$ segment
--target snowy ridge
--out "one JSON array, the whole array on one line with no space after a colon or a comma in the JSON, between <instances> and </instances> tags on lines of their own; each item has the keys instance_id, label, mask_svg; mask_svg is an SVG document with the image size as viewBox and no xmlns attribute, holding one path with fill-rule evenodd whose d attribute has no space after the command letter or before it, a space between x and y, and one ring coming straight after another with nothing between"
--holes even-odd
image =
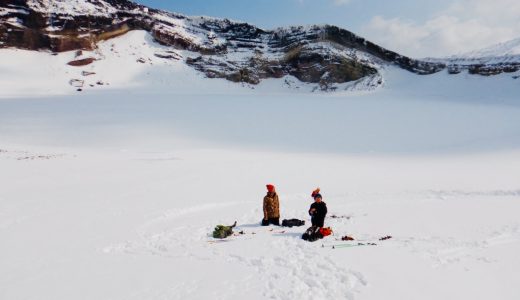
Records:
<instances>
[{"instance_id":1,"label":"snowy ridge","mask_svg":"<svg viewBox=\"0 0 520 300\"><path fill-rule=\"evenodd\" d=\"M458 73L463 70L467 70L471 73L486 75L493 75L504 72L508 73L517 72L520 68L520 38L492 46L486 48L444 58L430 58L424 59L427 61L446 64L449 72L454 73Z\"/></svg>"},{"instance_id":2,"label":"snowy ridge","mask_svg":"<svg viewBox=\"0 0 520 300\"><path fill-rule=\"evenodd\" d=\"M88 0L28 0L27 4L33 11L49 14L60 14L72 16L81 16L85 15L109 17L111 15L117 12L117 9L105 1L101 0L90 1Z\"/></svg>"},{"instance_id":3,"label":"snowy ridge","mask_svg":"<svg viewBox=\"0 0 520 300\"><path fill-rule=\"evenodd\" d=\"M3 6L0 12L0 47L33 50L48 50L58 53L81 50L96 51L102 42L126 34L131 31L146 31L152 36L152 40L175 51L185 51L184 55L156 54L164 59L179 60L210 78L218 78L246 85L255 86L268 79L297 80L301 83L313 85L312 91L364 91L372 91L384 86L384 68L395 66L415 74L430 75L446 70L451 74L467 71L472 74L493 75L504 73L513 73L520 70L520 61L516 55L500 57L415 60L381 47L347 30L328 25L294 26L272 30L264 30L249 24L202 16L194 17L153 9L125 0L113 0L95 1L87 0L59 1L32 0L27 2L21 1ZM505 53L516 53L519 44L511 42L496 48ZM78 58L67 63L76 66L83 66L93 63L93 57ZM509 47L512 51L503 51Z\"/></svg>"},{"instance_id":4,"label":"snowy ridge","mask_svg":"<svg viewBox=\"0 0 520 300\"><path fill-rule=\"evenodd\" d=\"M125 34L133 30L143 30L149 32L156 41L175 50L186 50L192 53L184 56L186 64L212 78L221 78L246 84L257 85L263 80L291 76L302 82L313 84L319 90L335 90L348 83L371 90L381 85L382 80L373 80L381 77L380 72L385 65L396 65L416 74L432 74L444 69L444 64L417 61L385 49L343 29L331 25L295 26L266 31L249 24L202 16L192 17L153 9L123 0L89 1L85 0L65 1L45 1L34 0L27 2L17 2L16 8L34 12L30 15L20 14L13 10L13 5L7 5L0 20L0 46L32 50L50 50L54 52L65 52L75 50L95 50L100 42ZM360 81L371 84L359 85Z\"/></svg>"},{"instance_id":5,"label":"snowy ridge","mask_svg":"<svg viewBox=\"0 0 520 300\"><path fill-rule=\"evenodd\" d=\"M515 58L516 60L520 60L520 37L506 42L497 44L480 50L473 51L460 55L452 57L454 59L475 59L496 58L502 57L505 58Z\"/></svg>"}]
</instances>

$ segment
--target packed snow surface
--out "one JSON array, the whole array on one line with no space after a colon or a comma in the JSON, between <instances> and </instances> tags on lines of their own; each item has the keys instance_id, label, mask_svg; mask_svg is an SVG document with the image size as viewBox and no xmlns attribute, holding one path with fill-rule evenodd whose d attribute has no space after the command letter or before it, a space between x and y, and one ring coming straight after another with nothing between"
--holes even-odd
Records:
<instances>
[{"instance_id":1,"label":"packed snow surface","mask_svg":"<svg viewBox=\"0 0 520 300\"><path fill-rule=\"evenodd\" d=\"M372 92L311 93L312 88L292 78L265 81L258 86L244 86L221 80L208 80L182 62L191 53L162 48L140 31L105 43L96 52L54 54L0 49L0 288L0 299L408 299L488 299L517 300L520 296L520 218L520 129L519 74L505 74L492 77L439 74L421 77L389 66L384 70L385 87ZM306 227L260 227L265 184L275 184L280 196L282 218L309 220L310 192L319 185L329 209L326 225L331 226L335 234L310 244L300 238ZM234 236L224 240L214 240L210 235L216 224L231 224L238 221ZM97 61L85 67L68 67L68 60L94 57ZM346 235L356 238L353 242L337 241Z\"/></svg>"}]
</instances>

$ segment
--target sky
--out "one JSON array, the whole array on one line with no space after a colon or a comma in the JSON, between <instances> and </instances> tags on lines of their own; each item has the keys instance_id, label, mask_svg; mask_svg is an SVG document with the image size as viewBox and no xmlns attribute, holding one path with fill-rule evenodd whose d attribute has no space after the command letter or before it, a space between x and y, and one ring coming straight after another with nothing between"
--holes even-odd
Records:
<instances>
[{"instance_id":1,"label":"sky","mask_svg":"<svg viewBox=\"0 0 520 300\"><path fill-rule=\"evenodd\" d=\"M347 29L389 49L413 57L439 57L459 54L483 48L520 37L520 0L383 0L177 0L173 1L161 0L137 0L136 2L155 8L191 15L202 15L225 18L247 22L266 29L292 25L331 24Z\"/></svg>"}]
</instances>

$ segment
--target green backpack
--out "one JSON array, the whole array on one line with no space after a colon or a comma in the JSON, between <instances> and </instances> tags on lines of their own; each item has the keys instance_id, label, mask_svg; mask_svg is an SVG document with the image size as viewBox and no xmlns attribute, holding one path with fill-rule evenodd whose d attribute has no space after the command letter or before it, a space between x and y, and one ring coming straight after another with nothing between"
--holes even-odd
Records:
<instances>
[{"instance_id":1,"label":"green backpack","mask_svg":"<svg viewBox=\"0 0 520 300\"><path fill-rule=\"evenodd\" d=\"M213 238L223 239L233 234L233 232L232 227L233 229L236 225L236 221L233 225L229 226L221 225L217 225L214 230L213 233Z\"/></svg>"}]
</instances>

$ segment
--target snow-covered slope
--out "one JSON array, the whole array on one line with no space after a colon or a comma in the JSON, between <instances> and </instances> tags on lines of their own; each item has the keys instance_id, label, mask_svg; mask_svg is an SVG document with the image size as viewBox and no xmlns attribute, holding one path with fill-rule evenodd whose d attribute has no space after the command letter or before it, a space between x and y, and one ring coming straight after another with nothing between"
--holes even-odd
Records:
<instances>
[{"instance_id":1,"label":"snow-covered slope","mask_svg":"<svg viewBox=\"0 0 520 300\"><path fill-rule=\"evenodd\" d=\"M274 78L283 80L288 76L295 78L301 83L311 83L314 87L310 90L322 90L329 91L344 90L345 86L356 86L356 90L375 90L385 83L384 69L390 66L401 68L420 75L434 74L447 68L449 73L456 74L466 70L471 74L490 75L520 71L520 63L515 51L519 43L514 41L471 55L446 59L415 60L385 49L346 30L331 25L313 26L297 26L266 31L249 24L208 17L191 17L153 9L125 0L95 1L86 0L64 1L33 0L29 1L15 0L0 4L0 47L13 49L48 50L57 53L80 50L93 51L103 42L135 30L148 32L154 41L170 48L171 52L186 51L182 57L159 53L162 58L180 60L209 78L220 78L235 82L256 85L264 80ZM92 63L91 59L77 58L66 63L83 66ZM64 66L52 66L57 69Z\"/></svg>"},{"instance_id":2,"label":"snow-covered slope","mask_svg":"<svg viewBox=\"0 0 520 300\"><path fill-rule=\"evenodd\" d=\"M520 38L516 38L518 39L511 40L507 42L502 43L480 50L467 53L463 56L472 57L501 57L516 56L520 55Z\"/></svg>"},{"instance_id":3,"label":"snow-covered slope","mask_svg":"<svg viewBox=\"0 0 520 300\"><path fill-rule=\"evenodd\" d=\"M186 59L196 59L197 54L187 50L178 50L157 43L147 31L134 30L122 36L100 42L95 50L71 51L53 54L49 53L15 49L0 49L0 57L6 58L0 60L0 83L4 88L0 89L0 98L10 98L26 96L59 95L88 93L106 90L141 89L164 93L231 93L248 94L257 92L280 93L287 94L317 92L322 91L316 84L302 82L296 77L288 75L278 79L267 79L256 85L243 83L239 84L222 79L209 79L186 63ZM494 94L499 99L516 93L518 73L500 75L495 77L485 78L464 75L452 77L443 72L429 76L418 76L394 66L387 66L379 69L377 74L356 81L330 85L330 89L335 88L337 96L349 95L353 92L366 92L376 86L386 85L382 92L393 91L403 93L421 94L424 89L428 89L432 86L444 86L445 96L455 95L464 99L474 97L473 90L488 95ZM92 63L81 66L70 66L69 61L79 61L92 58ZM317 44L313 47L324 47L323 51L334 51L324 45Z\"/></svg>"},{"instance_id":4,"label":"snow-covered slope","mask_svg":"<svg viewBox=\"0 0 520 300\"><path fill-rule=\"evenodd\" d=\"M415 60L385 49L346 30L333 26L297 26L272 30L264 30L249 24L207 17L192 17L151 9L126 0L96 1L79 0L73 1L61 1L34 0L30 1L13 1L0 5L0 47L33 50L50 50L54 52L63 52L77 50L95 50L100 42L122 35L133 30L143 30L149 32L154 40L175 50L186 50L193 53L185 58L185 62L210 78L222 78L235 82L256 84L265 79L292 76L302 82L313 83L318 90L336 90L339 84L361 80L368 82L367 89L374 89L382 84L380 69L388 65L394 65L417 74L432 74L443 69L445 65ZM89 64L82 60L76 64Z\"/></svg>"},{"instance_id":5,"label":"snow-covered slope","mask_svg":"<svg viewBox=\"0 0 520 300\"><path fill-rule=\"evenodd\" d=\"M421 77L396 67L385 69L386 87L371 93L298 93L299 88L283 88L279 79L264 80L252 90L222 79L210 80L181 62L161 66L161 59L152 55L162 47L136 47L149 37L146 32L133 32L100 45L114 56L89 65L100 79L112 82L109 89L90 88L71 96L53 96L54 92L36 92L30 97L23 97L23 88L0 104L0 299L103 299L119 300L138 299L271 299L436 300L440 299L517 300L519 296L520 206L520 105L518 101L518 81L504 74L491 77L439 74ZM259 226L266 183L274 183L280 195L282 218L299 218L309 222L310 193L318 184L330 211L325 225L333 227L334 235L311 244L300 239L306 227L284 228ZM33 63L47 59L66 60L60 55L10 50L14 72L16 63L31 57ZM216 224L230 224L237 220L236 235L222 242L209 236ZM35 86L39 79L18 73L18 78L1 87ZM113 77L123 65L128 79L118 82ZM345 234L356 238L353 242L339 241ZM135 62L140 57L154 64ZM53 82L50 74L43 74L48 82ZM391 234L389 241L378 239Z\"/></svg>"},{"instance_id":6,"label":"snow-covered slope","mask_svg":"<svg viewBox=\"0 0 520 300\"><path fill-rule=\"evenodd\" d=\"M500 59L514 61L520 61L520 38L514 39L507 42L501 43L479 50L473 51L460 55L452 57L454 59Z\"/></svg>"},{"instance_id":7,"label":"snow-covered slope","mask_svg":"<svg viewBox=\"0 0 520 300\"><path fill-rule=\"evenodd\" d=\"M518 71L520 68L520 38L479 50L477 50L466 53L445 58L429 58L424 60L435 63L442 63L446 65L449 72L456 74L464 70L468 70L469 73L489 76L504 73L512 73Z\"/></svg>"}]
</instances>

